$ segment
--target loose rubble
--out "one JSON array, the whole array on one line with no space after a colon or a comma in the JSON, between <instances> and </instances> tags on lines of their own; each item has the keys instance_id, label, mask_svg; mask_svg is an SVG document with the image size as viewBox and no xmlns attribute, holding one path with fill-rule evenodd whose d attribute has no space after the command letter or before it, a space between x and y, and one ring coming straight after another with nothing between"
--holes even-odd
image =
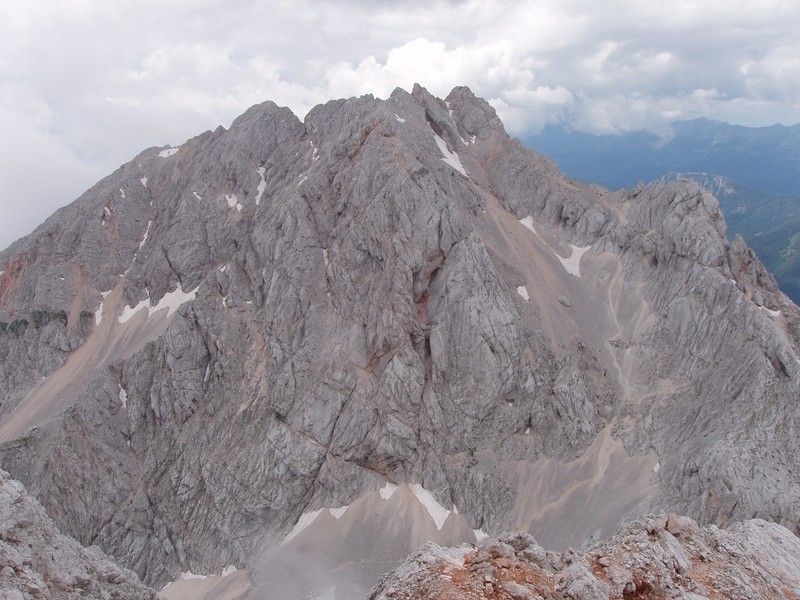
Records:
<instances>
[{"instance_id":1,"label":"loose rubble","mask_svg":"<svg viewBox=\"0 0 800 600\"><path fill-rule=\"evenodd\" d=\"M529 534L501 534L497 540L477 547L464 545L453 549L443 549L431 544L422 548L396 570L383 577L370 596L370 600L475 599L510 600L634 600L667 599L700 600L759 600L795 599L800 597L800 540L780 525L759 520L744 521L726 530L713 526L701 527L691 518L662 514L643 517L625 526L612 538L583 553L570 550L563 553L545 552Z\"/></svg>"}]
</instances>

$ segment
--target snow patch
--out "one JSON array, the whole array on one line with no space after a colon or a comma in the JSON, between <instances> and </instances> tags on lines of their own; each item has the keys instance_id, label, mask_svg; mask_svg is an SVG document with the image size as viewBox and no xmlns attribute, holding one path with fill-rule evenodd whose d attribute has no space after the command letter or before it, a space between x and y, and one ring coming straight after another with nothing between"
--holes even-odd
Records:
<instances>
[{"instance_id":1,"label":"snow patch","mask_svg":"<svg viewBox=\"0 0 800 600\"><path fill-rule=\"evenodd\" d=\"M171 316L181 305L190 300L192 300L196 297L199 285L193 290L189 292L184 292L180 284L179 284L174 292L169 292L164 295L156 306L152 307L150 315L167 307L168 311L167 317Z\"/></svg>"},{"instance_id":2,"label":"snow patch","mask_svg":"<svg viewBox=\"0 0 800 600\"><path fill-rule=\"evenodd\" d=\"M570 244L571 252L569 257L565 258L561 256L554 250L548 244L537 231L534 226L532 216L528 216L518 221L524 226L534 233L539 240L544 244L553 252L567 272L580 278L580 263L582 256L588 251L592 246L580 247Z\"/></svg>"},{"instance_id":3,"label":"snow patch","mask_svg":"<svg viewBox=\"0 0 800 600\"><path fill-rule=\"evenodd\" d=\"M441 530L445 522L451 511L445 508L437 501L433 495L419 484L409 484L409 488L419 501L426 509L436 525L437 530Z\"/></svg>"},{"instance_id":4,"label":"snow patch","mask_svg":"<svg viewBox=\"0 0 800 600\"><path fill-rule=\"evenodd\" d=\"M233 565L230 565L224 569L221 573L221 577L226 577L236 572L237 572L237 567Z\"/></svg>"},{"instance_id":5,"label":"snow patch","mask_svg":"<svg viewBox=\"0 0 800 600\"><path fill-rule=\"evenodd\" d=\"M124 199L126 197L125 194L124 190L121 188L119 188L120 193L122 198Z\"/></svg>"},{"instance_id":6,"label":"snow patch","mask_svg":"<svg viewBox=\"0 0 800 600\"><path fill-rule=\"evenodd\" d=\"M516 291L527 303L529 300L529 295L525 286L519 286Z\"/></svg>"},{"instance_id":7,"label":"snow patch","mask_svg":"<svg viewBox=\"0 0 800 600\"><path fill-rule=\"evenodd\" d=\"M296 536L313 523L314 521L324 509L320 509L312 512L302 514L290 532L281 543L282 546L287 543Z\"/></svg>"},{"instance_id":8,"label":"snow patch","mask_svg":"<svg viewBox=\"0 0 800 600\"><path fill-rule=\"evenodd\" d=\"M101 292L102 299L95 313L95 322L96 326L99 326L102 320L104 308L104 303L106 298L111 292L111 290L107 290L109 291ZM0 275L5 272L1 271Z\"/></svg>"},{"instance_id":9,"label":"snow patch","mask_svg":"<svg viewBox=\"0 0 800 600\"><path fill-rule=\"evenodd\" d=\"M121 324L126 322L135 314L145 308L148 310L148 317L165 308L168 310L167 317L169 317L184 303L195 298L198 290L200 286L189 292L184 292L180 283L174 291L166 293L155 306L151 306L150 302L149 291L147 298L141 301L134 307L126 306L117 320Z\"/></svg>"},{"instance_id":10,"label":"snow patch","mask_svg":"<svg viewBox=\"0 0 800 600\"><path fill-rule=\"evenodd\" d=\"M264 191L266 187L265 174L265 167L262 166L257 169L257 173L258 173L260 177L260 181L257 187L257 194L255 198L255 202L257 206L259 205Z\"/></svg>"},{"instance_id":11,"label":"snow patch","mask_svg":"<svg viewBox=\"0 0 800 600\"><path fill-rule=\"evenodd\" d=\"M196 199L201 200L202 200L202 197L196 192L194 191L192 192Z\"/></svg>"},{"instance_id":12,"label":"snow patch","mask_svg":"<svg viewBox=\"0 0 800 600\"><path fill-rule=\"evenodd\" d=\"M437 145L443 155L442 160L451 167L465 176L468 176L457 154L449 150L444 140L434 133L434 137Z\"/></svg>"},{"instance_id":13,"label":"snow patch","mask_svg":"<svg viewBox=\"0 0 800 600\"><path fill-rule=\"evenodd\" d=\"M120 385L119 386L119 398L123 408L127 408L127 393L125 389Z\"/></svg>"},{"instance_id":14,"label":"snow patch","mask_svg":"<svg viewBox=\"0 0 800 600\"><path fill-rule=\"evenodd\" d=\"M152 220L147 222L149 223L148 224L142 240L141 241L138 246L139 250L143 247L147 240L152 226Z\"/></svg>"},{"instance_id":15,"label":"snow patch","mask_svg":"<svg viewBox=\"0 0 800 600\"><path fill-rule=\"evenodd\" d=\"M144 177L140 178L140 181L144 187L147 187L147 181L148 181L147 177Z\"/></svg>"},{"instance_id":16,"label":"snow patch","mask_svg":"<svg viewBox=\"0 0 800 600\"><path fill-rule=\"evenodd\" d=\"M390 499L397 489L398 485L388 482L387 482L384 487L379 490L380 495L383 500L387 500Z\"/></svg>"},{"instance_id":17,"label":"snow patch","mask_svg":"<svg viewBox=\"0 0 800 600\"><path fill-rule=\"evenodd\" d=\"M166 158L170 157L177 153L179 149L179 147L175 148L170 148L160 151L158 154L159 157Z\"/></svg>"},{"instance_id":18,"label":"snow patch","mask_svg":"<svg viewBox=\"0 0 800 600\"><path fill-rule=\"evenodd\" d=\"M402 118L395 113L394 118L400 123L405 123L406 119Z\"/></svg>"},{"instance_id":19,"label":"snow patch","mask_svg":"<svg viewBox=\"0 0 800 600\"><path fill-rule=\"evenodd\" d=\"M227 193L225 197L229 206L229 207L234 208L238 204L238 200L236 195L234 194L227 195Z\"/></svg>"},{"instance_id":20,"label":"snow patch","mask_svg":"<svg viewBox=\"0 0 800 600\"><path fill-rule=\"evenodd\" d=\"M129 320L132 316L141 310L146 308L149 312L150 306L150 301L149 297L139 302L136 306L132 307L127 304L118 318L118 323L123 324Z\"/></svg>"},{"instance_id":21,"label":"snow patch","mask_svg":"<svg viewBox=\"0 0 800 600\"><path fill-rule=\"evenodd\" d=\"M533 225L533 220L531 215L519 220L520 223L534 233L538 239L547 245L543 238L539 235L537 231Z\"/></svg>"},{"instance_id":22,"label":"snow patch","mask_svg":"<svg viewBox=\"0 0 800 600\"><path fill-rule=\"evenodd\" d=\"M319 160L318 150L314 144L313 141L309 141L312 147L313 152L312 153L312 161L315 161Z\"/></svg>"},{"instance_id":23,"label":"snow patch","mask_svg":"<svg viewBox=\"0 0 800 600\"><path fill-rule=\"evenodd\" d=\"M348 506L341 506L343 507L335 508L330 508L328 509L332 517L333 516L337 520L342 517L348 508Z\"/></svg>"},{"instance_id":24,"label":"snow patch","mask_svg":"<svg viewBox=\"0 0 800 600\"><path fill-rule=\"evenodd\" d=\"M322 250L324 262L326 269L329 265L329 261L327 248Z\"/></svg>"},{"instance_id":25,"label":"snow patch","mask_svg":"<svg viewBox=\"0 0 800 600\"><path fill-rule=\"evenodd\" d=\"M653 474L654 473L658 473L660 469L660 462L657 462L652 469Z\"/></svg>"},{"instance_id":26,"label":"snow patch","mask_svg":"<svg viewBox=\"0 0 800 600\"><path fill-rule=\"evenodd\" d=\"M303 183L308 179L308 176L306 175L304 175L300 181L299 181L297 185L299 186Z\"/></svg>"},{"instance_id":27,"label":"snow patch","mask_svg":"<svg viewBox=\"0 0 800 600\"><path fill-rule=\"evenodd\" d=\"M195 574L190 571L182 572L180 579L183 580L205 580L208 576L204 575Z\"/></svg>"},{"instance_id":28,"label":"snow patch","mask_svg":"<svg viewBox=\"0 0 800 600\"><path fill-rule=\"evenodd\" d=\"M782 314L780 310L771 310L766 307L762 306L760 308L764 311L771 317L773 318L778 317Z\"/></svg>"},{"instance_id":29,"label":"snow patch","mask_svg":"<svg viewBox=\"0 0 800 600\"><path fill-rule=\"evenodd\" d=\"M470 139L470 143L473 144L475 143L476 139L476 135L472 135Z\"/></svg>"},{"instance_id":30,"label":"snow patch","mask_svg":"<svg viewBox=\"0 0 800 600\"><path fill-rule=\"evenodd\" d=\"M485 533L482 529L474 529L473 532L475 536L477 544L489 537L489 535Z\"/></svg>"},{"instance_id":31,"label":"snow patch","mask_svg":"<svg viewBox=\"0 0 800 600\"><path fill-rule=\"evenodd\" d=\"M578 277L581 277L580 270L580 261L582 257L587 251L591 249L591 246L583 247L579 247L571 244L570 247L572 251L569 257L565 259L556 253L556 256L562 264L567 272Z\"/></svg>"}]
</instances>

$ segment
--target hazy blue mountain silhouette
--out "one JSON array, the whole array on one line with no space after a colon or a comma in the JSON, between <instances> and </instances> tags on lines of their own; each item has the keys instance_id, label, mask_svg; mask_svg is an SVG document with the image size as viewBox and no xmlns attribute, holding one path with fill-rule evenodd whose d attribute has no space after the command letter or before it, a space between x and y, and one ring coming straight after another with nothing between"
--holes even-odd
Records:
<instances>
[{"instance_id":1,"label":"hazy blue mountain silhouette","mask_svg":"<svg viewBox=\"0 0 800 600\"><path fill-rule=\"evenodd\" d=\"M617 135L595 135L566 130L562 127L550 126L537 135L525 138L525 144L555 159L563 171L578 180L596 182L611 188L632 187L640 181L650 181L670 172L703 172L723 175L752 188L779 195L800 195L800 125L751 128L700 118L672 123L672 138L660 138L654 134L640 131Z\"/></svg>"}]
</instances>

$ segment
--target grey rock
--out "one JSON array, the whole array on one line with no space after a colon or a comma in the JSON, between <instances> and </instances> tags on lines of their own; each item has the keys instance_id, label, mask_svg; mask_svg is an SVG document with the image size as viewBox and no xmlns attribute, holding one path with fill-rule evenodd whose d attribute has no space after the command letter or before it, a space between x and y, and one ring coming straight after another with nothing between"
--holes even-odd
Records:
<instances>
[{"instance_id":1,"label":"grey rock","mask_svg":"<svg viewBox=\"0 0 800 600\"><path fill-rule=\"evenodd\" d=\"M502 583L500 587L502 591L509 595L512 600L535 600L541 597L524 586L513 581L506 581Z\"/></svg>"},{"instance_id":2,"label":"grey rock","mask_svg":"<svg viewBox=\"0 0 800 600\"><path fill-rule=\"evenodd\" d=\"M275 548L305 512L349 505L388 482L424 484L444 508L456 506L472 527L495 533L528 523L545 548L576 546L598 529L606 537L624 517L662 508L719 525L755 515L800 528L800 462L796 448L800 314L741 239L726 242L724 221L714 198L687 181L612 193L567 181L552 162L509 138L491 106L460 87L442 101L418 86L381 101L370 96L328 102L311 110L303 122L271 102L252 107L231 125L189 140L172 156L146 150L0 254L0 384L0 455L4 466L32 490L64 532L102 547L149 583L160 586L184 571L219 573L228 564L251 565L266 548ZM157 308L192 290L195 295L170 312L147 310L120 324L123 309L144 303ZM575 493L584 493L590 523L567 519ZM563 268L573 247L592 247L579 262L580 278ZM568 485L555 476L532 481L552 465L576 478ZM626 489L611 496L592 491L616 484L624 473ZM524 281L531 300L523 303L513 291ZM34 314L61 315L67 314L33 327ZM551 299L569 297L570 311ZM530 216L536 234L519 222Z\"/></svg>"},{"instance_id":3,"label":"grey rock","mask_svg":"<svg viewBox=\"0 0 800 600\"><path fill-rule=\"evenodd\" d=\"M515 552L513 547L506 543L502 542L498 542L480 546L472 563L476 564L489 561L496 559L504 559L513 560L515 557Z\"/></svg>"},{"instance_id":4,"label":"grey rock","mask_svg":"<svg viewBox=\"0 0 800 600\"><path fill-rule=\"evenodd\" d=\"M519 558L535 565L544 566L547 562L547 554L543 548L535 544L532 544L518 553Z\"/></svg>"},{"instance_id":5,"label":"grey rock","mask_svg":"<svg viewBox=\"0 0 800 600\"><path fill-rule=\"evenodd\" d=\"M504 533L498 536L498 541L507 544L512 547L515 552L519 552L531 546L538 546L538 545L534 537L528 533L512 532L514 533Z\"/></svg>"},{"instance_id":6,"label":"grey rock","mask_svg":"<svg viewBox=\"0 0 800 600\"><path fill-rule=\"evenodd\" d=\"M609 588L606 583L596 578L584 561L580 560L578 561L572 561L570 565L564 569L559 578L559 598L574 600L607 600L609 597Z\"/></svg>"},{"instance_id":7,"label":"grey rock","mask_svg":"<svg viewBox=\"0 0 800 600\"><path fill-rule=\"evenodd\" d=\"M75 599L79 598L133 600L156 600L158 593L142 584L134 573L117 565L96 546L84 548L77 541L61 534L38 502L26 494L24 486L11 478L5 471L0 470L0 555L2 562L0 573L0 594L4 598L30 598L34 597Z\"/></svg>"},{"instance_id":8,"label":"grey rock","mask_svg":"<svg viewBox=\"0 0 800 600\"><path fill-rule=\"evenodd\" d=\"M424 544L413 553L396 569L382 578L369 595L369 600L383 600L387 598L419 598L419 590L429 583L431 579L437 579L438 575L431 575L427 567L444 563L450 566L463 566L463 557L471 550L466 546L454 548L444 548L429 542ZM480 582L483 583L483 575Z\"/></svg>"},{"instance_id":9,"label":"grey rock","mask_svg":"<svg viewBox=\"0 0 800 600\"><path fill-rule=\"evenodd\" d=\"M520 565L511 573L494 568L491 587L515 598L559 597L575 600L595 600L626 597L680 598L697 599L722 594L727 598L742 600L753 598L794 598L800 589L800 540L782 526L760 520L751 520L736 524L726 531L713 526L703 527L687 517L660 514L646 516L627 524L610 539L596 545L585 553L567 552L551 563ZM484 586L483 572L468 571L465 575L458 563L437 558L456 550L428 547L425 554L433 559L424 562L414 559L405 562L397 572L387 574L373 591L372 598L379 598L385 589L391 589L400 597L472 597L469 593ZM667 529L668 523L674 524L679 521L683 524L682 535L676 539ZM480 551L463 555L464 562L474 561Z\"/></svg>"}]
</instances>

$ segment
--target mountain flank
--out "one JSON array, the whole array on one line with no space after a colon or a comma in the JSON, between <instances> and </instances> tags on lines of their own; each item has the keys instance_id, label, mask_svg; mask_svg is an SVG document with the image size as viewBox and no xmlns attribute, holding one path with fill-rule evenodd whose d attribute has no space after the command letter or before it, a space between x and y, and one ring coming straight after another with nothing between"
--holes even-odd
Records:
<instances>
[{"instance_id":1,"label":"mountain flank","mask_svg":"<svg viewBox=\"0 0 800 600\"><path fill-rule=\"evenodd\" d=\"M361 595L425 539L452 546L510 530L531 532L545 549L564 550L608 538L626 520L654 511L670 511L720 526L757 517L800 531L800 459L797 452L800 312L740 237L728 242L719 202L693 182L658 183L614 192L566 179L552 161L508 137L492 106L461 86L439 100L417 85L383 100L368 96L328 102L311 110L303 122L271 101L252 107L226 129L206 132L176 148L148 148L0 255L0 464L31 491L64 533L105 550L150 585L161 587L187 573L215 576L235 567L253 588L292 598L335 588L339 598Z\"/></svg>"},{"instance_id":2,"label":"mountain flank","mask_svg":"<svg viewBox=\"0 0 800 600\"><path fill-rule=\"evenodd\" d=\"M559 127L548 127L541 134L527 138L526 143L553 158L568 175L582 181L599 183L614 188L635 186L637 182L658 180L666 183L680 177L692 180L717 197L726 219L729 240L740 234L776 278L782 290L796 303L800 300L800 269L797 247L800 236L800 125L750 128L701 119L672 123L670 135L662 137L643 132L630 132L618 135L594 135L569 131Z\"/></svg>"},{"instance_id":3,"label":"mountain flank","mask_svg":"<svg viewBox=\"0 0 800 600\"><path fill-rule=\"evenodd\" d=\"M95 545L85 549L75 540L60 533L37 501L29 496L22 485L9 477L8 473L0 470L0 595L7 600L21 600L29 598L57 598L67 600L78 599L155 600L159 598L156 592L142 584L135 574L118 566Z\"/></svg>"}]
</instances>

